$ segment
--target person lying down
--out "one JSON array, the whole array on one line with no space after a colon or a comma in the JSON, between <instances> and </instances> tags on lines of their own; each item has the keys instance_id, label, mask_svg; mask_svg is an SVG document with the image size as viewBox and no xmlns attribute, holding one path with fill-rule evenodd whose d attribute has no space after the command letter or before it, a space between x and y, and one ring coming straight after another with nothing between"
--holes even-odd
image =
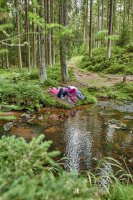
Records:
<instances>
[{"instance_id":1,"label":"person lying down","mask_svg":"<svg viewBox=\"0 0 133 200\"><path fill-rule=\"evenodd\" d=\"M54 88L56 87L50 88L49 87L49 92L50 92L55 95L59 98L63 99L67 98L67 99L69 103L73 103L77 101L79 99L85 99L84 95L74 86L67 86L69 87L64 88L66 87L62 87Z\"/></svg>"}]
</instances>

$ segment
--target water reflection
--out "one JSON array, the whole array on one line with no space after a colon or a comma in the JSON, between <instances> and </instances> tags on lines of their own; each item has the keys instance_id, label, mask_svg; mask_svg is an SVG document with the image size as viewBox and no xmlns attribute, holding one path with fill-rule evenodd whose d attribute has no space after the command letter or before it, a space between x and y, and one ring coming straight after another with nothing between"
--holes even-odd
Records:
<instances>
[{"instance_id":1,"label":"water reflection","mask_svg":"<svg viewBox=\"0 0 133 200\"><path fill-rule=\"evenodd\" d=\"M133 158L131 154L133 141L133 135L130 130L132 129L132 124L131 120L127 120L123 123L126 123L128 128L127 130L117 129L116 124L108 124L108 122L112 117L112 109L109 107L103 108L95 107L95 108L83 110L79 110L74 116L69 116L69 117L64 124L64 130L62 136L65 144L64 149L64 155L70 159L66 163L66 168L69 170L73 169L77 171L80 169L92 169L97 162L97 161L106 156L112 157L116 159L121 159L122 156L127 157L127 163L129 158ZM124 117L124 113L122 113L124 111L118 112L113 109L113 117L121 122L123 122ZM103 116L101 113L102 110ZM128 151L128 154L125 153ZM129 164L132 166L132 163Z\"/></svg>"},{"instance_id":2,"label":"water reflection","mask_svg":"<svg viewBox=\"0 0 133 200\"><path fill-rule=\"evenodd\" d=\"M61 154L61 157L66 156L70 160L67 160L65 166L68 171L72 169L76 171L81 170L88 170L94 168L97 164L98 160L106 156L112 157L121 161L121 157L125 157L128 166L133 173L133 123L133 103L131 106L123 104L123 106L110 102L99 102L98 105L82 107L78 110L74 109L71 113L64 110L54 111L49 114L49 109L48 112L41 113L41 119L38 114L34 115L35 119L29 123L17 122L17 125L10 130L8 134L14 134L18 136L22 136L29 139L36 136L41 133L45 134L47 140L52 140L53 144L50 150L60 150ZM115 121L126 124L127 129L124 130L116 128L116 124L109 124L109 121L113 119ZM0 133L3 133L3 123L2 121Z\"/></svg>"},{"instance_id":3,"label":"water reflection","mask_svg":"<svg viewBox=\"0 0 133 200\"><path fill-rule=\"evenodd\" d=\"M115 130L116 129L111 126L108 126L107 131L106 137L108 142L113 142Z\"/></svg>"},{"instance_id":4,"label":"water reflection","mask_svg":"<svg viewBox=\"0 0 133 200\"><path fill-rule=\"evenodd\" d=\"M87 121L85 117L82 118L80 114L80 112L79 111L76 115L76 117L69 117L65 124L64 129L65 129L64 138L64 139L66 143L65 156L69 158L69 159L66 164L66 169L78 171L80 168L81 170L81 165L86 165L87 168L90 168L91 166L92 147L92 138L90 132L88 132L87 127Z\"/></svg>"}]
</instances>

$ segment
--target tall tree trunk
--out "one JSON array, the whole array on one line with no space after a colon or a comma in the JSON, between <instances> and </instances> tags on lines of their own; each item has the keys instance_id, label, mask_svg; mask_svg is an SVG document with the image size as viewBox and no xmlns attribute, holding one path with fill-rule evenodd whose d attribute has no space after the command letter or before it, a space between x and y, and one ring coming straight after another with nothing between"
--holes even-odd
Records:
<instances>
[{"instance_id":1,"label":"tall tree trunk","mask_svg":"<svg viewBox=\"0 0 133 200\"><path fill-rule=\"evenodd\" d=\"M44 0L44 13L45 27L45 60L46 66L47 66L49 62L48 57L48 51L49 53L48 48L48 40L47 29L46 25L48 22L48 13L47 15L48 11L48 0Z\"/></svg>"},{"instance_id":2,"label":"tall tree trunk","mask_svg":"<svg viewBox=\"0 0 133 200\"><path fill-rule=\"evenodd\" d=\"M101 30L105 29L104 28L104 0L102 0L102 9L101 22Z\"/></svg>"},{"instance_id":3,"label":"tall tree trunk","mask_svg":"<svg viewBox=\"0 0 133 200\"><path fill-rule=\"evenodd\" d=\"M105 29L104 28L104 0L102 0L102 9L101 22L101 30ZM101 39L101 46L103 46L103 39Z\"/></svg>"},{"instance_id":4,"label":"tall tree trunk","mask_svg":"<svg viewBox=\"0 0 133 200\"><path fill-rule=\"evenodd\" d=\"M63 82L67 82L69 79L67 64L66 59L66 36L62 36L60 39L60 58L61 70L62 80ZM66 26L67 24L67 0L62 0L61 2L60 0L59 9L59 22L61 25Z\"/></svg>"},{"instance_id":5,"label":"tall tree trunk","mask_svg":"<svg viewBox=\"0 0 133 200\"><path fill-rule=\"evenodd\" d=\"M7 51L6 56L6 68L9 68L9 56ZM7 45L6 48L8 51Z\"/></svg>"},{"instance_id":6,"label":"tall tree trunk","mask_svg":"<svg viewBox=\"0 0 133 200\"><path fill-rule=\"evenodd\" d=\"M25 26L26 34L27 48L27 57L26 62L27 66L29 69L30 72L31 70L30 55L30 34L29 36L30 26L29 28L30 24L29 19L28 20L28 15L29 5L28 0L25 0Z\"/></svg>"},{"instance_id":7,"label":"tall tree trunk","mask_svg":"<svg viewBox=\"0 0 133 200\"><path fill-rule=\"evenodd\" d=\"M100 4L99 0L98 0L97 4L99 4L97 6L98 12L97 25L97 30L99 33L100 29ZM97 49L99 46L99 41L97 37Z\"/></svg>"},{"instance_id":8,"label":"tall tree trunk","mask_svg":"<svg viewBox=\"0 0 133 200\"><path fill-rule=\"evenodd\" d=\"M126 1L124 0L123 5L123 10L124 8L123 13L123 30L125 28L126 16Z\"/></svg>"},{"instance_id":9,"label":"tall tree trunk","mask_svg":"<svg viewBox=\"0 0 133 200\"><path fill-rule=\"evenodd\" d=\"M20 68L22 68L22 58L21 47L21 43L20 28L19 14L18 7L18 0L15 0L16 14L16 26L18 38L18 63Z\"/></svg>"},{"instance_id":10,"label":"tall tree trunk","mask_svg":"<svg viewBox=\"0 0 133 200\"><path fill-rule=\"evenodd\" d=\"M92 10L93 4L93 0L90 0L90 21L89 34L89 57L92 58Z\"/></svg>"},{"instance_id":11,"label":"tall tree trunk","mask_svg":"<svg viewBox=\"0 0 133 200\"><path fill-rule=\"evenodd\" d=\"M51 29L49 29L48 32L48 63L51 67L52 64L52 60L51 49ZM48 0L48 24L52 23L51 22L51 0Z\"/></svg>"},{"instance_id":12,"label":"tall tree trunk","mask_svg":"<svg viewBox=\"0 0 133 200\"><path fill-rule=\"evenodd\" d=\"M43 31L41 27L39 29L38 44L39 42L39 54L38 52L39 56L39 79L41 83L45 83L43 82L47 80L46 64L45 63L45 52L44 41L45 39ZM43 11L43 5L42 0L39 0L40 9L39 14L41 18L44 18Z\"/></svg>"},{"instance_id":13,"label":"tall tree trunk","mask_svg":"<svg viewBox=\"0 0 133 200\"><path fill-rule=\"evenodd\" d=\"M52 65L56 64L55 63L54 58L54 40L53 35L54 33L52 28L51 30L51 53ZM51 9L50 11L51 17L51 23L54 23L54 0L51 0L51 7L50 5Z\"/></svg>"},{"instance_id":14,"label":"tall tree trunk","mask_svg":"<svg viewBox=\"0 0 133 200\"><path fill-rule=\"evenodd\" d=\"M32 58L31 63L32 61L32 67L35 68L36 68L36 34L35 36L36 27L33 21L32 23ZM36 8L33 8L33 13L36 13Z\"/></svg>"},{"instance_id":15,"label":"tall tree trunk","mask_svg":"<svg viewBox=\"0 0 133 200\"><path fill-rule=\"evenodd\" d=\"M112 35L112 31L113 17L113 12L114 4L114 0L110 0L110 9L109 24L108 36L109 38L108 39L107 54L107 60L109 60L111 56L111 41L110 36Z\"/></svg>"}]
</instances>

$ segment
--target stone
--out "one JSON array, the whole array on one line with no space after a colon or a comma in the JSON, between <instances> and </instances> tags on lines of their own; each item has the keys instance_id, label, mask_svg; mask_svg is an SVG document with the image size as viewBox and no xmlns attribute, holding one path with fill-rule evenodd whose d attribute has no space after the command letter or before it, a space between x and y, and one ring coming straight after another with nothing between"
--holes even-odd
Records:
<instances>
[{"instance_id":1,"label":"stone","mask_svg":"<svg viewBox=\"0 0 133 200\"><path fill-rule=\"evenodd\" d=\"M25 113L24 113L20 116L22 117L22 121L25 122L29 122L31 118L29 114Z\"/></svg>"},{"instance_id":2,"label":"stone","mask_svg":"<svg viewBox=\"0 0 133 200\"><path fill-rule=\"evenodd\" d=\"M13 122L9 122L4 125L4 130L7 131L8 131L13 127L14 123Z\"/></svg>"}]
</instances>

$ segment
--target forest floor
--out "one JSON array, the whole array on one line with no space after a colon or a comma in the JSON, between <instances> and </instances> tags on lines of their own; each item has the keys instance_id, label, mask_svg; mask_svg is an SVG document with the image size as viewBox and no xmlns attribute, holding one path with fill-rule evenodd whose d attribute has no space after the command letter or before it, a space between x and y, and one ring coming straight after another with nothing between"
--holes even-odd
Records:
<instances>
[{"instance_id":1,"label":"forest floor","mask_svg":"<svg viewBox=\"0 0 133 200\"><path fill-rule=\"evenodd\" d=\"M101 88L105 86L110 87L114 86L115 84L123 81L123 75L104 74L97 73L91 72L89 72L85 69L81 69L77 67L75 61L71 60L69 63L69 67L73 69L73 71L76 81L71 83L73 85L83 87L95 87L100 89ZM133 84L133 75L129 75L128 77L127 75L126 81L127 83L132 82Z\"/></svg>"}]
</instances>

